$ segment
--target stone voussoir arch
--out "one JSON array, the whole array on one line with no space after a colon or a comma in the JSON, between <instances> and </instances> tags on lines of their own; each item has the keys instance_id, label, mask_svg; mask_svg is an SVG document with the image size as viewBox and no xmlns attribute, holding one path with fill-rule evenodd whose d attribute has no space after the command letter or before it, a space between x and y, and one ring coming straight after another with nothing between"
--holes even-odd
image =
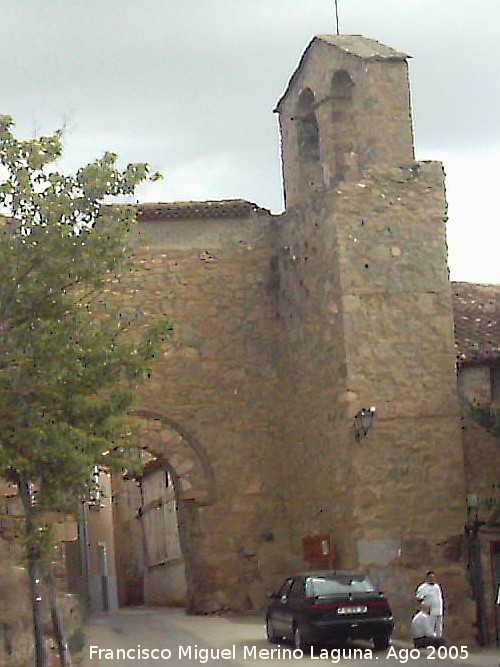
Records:
<instances>
[{"instance_id":1,"label":"stone voussoir arch","mask_svg":"<svg viewBox=\"0 0 500 667\"><path fill-rule=\"evenodd\" d=\"M137 408L129 411L130 415L138 419L140 448L148 451L155 456L161 457L165 460L167 468L172 472L178 500L190 500L201 506L213 505L217 497L215 477L207 452L199 440L173 419L144 408Z\"/></svg>"}]
</instances>

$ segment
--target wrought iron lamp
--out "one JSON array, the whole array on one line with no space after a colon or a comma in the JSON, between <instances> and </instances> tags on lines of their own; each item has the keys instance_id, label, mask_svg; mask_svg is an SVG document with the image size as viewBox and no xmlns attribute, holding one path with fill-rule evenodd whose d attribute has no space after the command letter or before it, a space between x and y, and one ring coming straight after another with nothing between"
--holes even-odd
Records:
<instances>
[{"instance_id":1,"label":"wrought iron lamp","mask_svg":"<svg viewBox=\"0 0 500 667\"><path fill-rule=\"evenodd\" d=\"M369 408L363 408L357 412L354 418L355 438L358 442L361 438L366 436L372 427L374 418L377 409L373 406Z\"/></svg>"}]
</instances>

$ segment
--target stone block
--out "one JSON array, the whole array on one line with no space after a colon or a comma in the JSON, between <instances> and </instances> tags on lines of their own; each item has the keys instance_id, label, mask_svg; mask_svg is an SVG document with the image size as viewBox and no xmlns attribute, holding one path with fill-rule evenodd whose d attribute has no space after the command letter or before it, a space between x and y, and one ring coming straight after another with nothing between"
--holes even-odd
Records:
<instances>
[{"instance_id":1,"label":"stone block","mask_svg":"<svg viewBox=\"0 0 500 667\"><path fill-rule=\"evenodd\" d=\"M401 551L401 545L399 540L389 539L362 539L357 541L358 557L361 569L364 569L370 566L387 566L398 559Z\"/></svg>"}]
</instances>

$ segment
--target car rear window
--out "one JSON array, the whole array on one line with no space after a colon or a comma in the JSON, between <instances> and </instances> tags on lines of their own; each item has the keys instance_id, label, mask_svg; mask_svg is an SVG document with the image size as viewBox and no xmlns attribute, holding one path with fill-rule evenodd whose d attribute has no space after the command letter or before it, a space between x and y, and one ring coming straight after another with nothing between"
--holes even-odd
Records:
<instances>
[{"instance_id":1,"label":"car rear window","mask_svg":"<svg viewBox=\"0 0 500 667\"><path fill-rule=\"evenodd\" d=\"M309 597L347 594L359 592L362 593L374 592L376 589L372 582L367 578L340 576L335 578L309 577L306 583L306 595Z\"/></svg>"}]
</instances>

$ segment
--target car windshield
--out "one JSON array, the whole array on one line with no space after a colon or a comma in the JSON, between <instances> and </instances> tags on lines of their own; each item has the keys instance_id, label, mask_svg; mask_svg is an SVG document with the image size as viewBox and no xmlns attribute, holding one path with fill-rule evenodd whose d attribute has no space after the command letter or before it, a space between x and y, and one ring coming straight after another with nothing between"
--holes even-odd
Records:
<instances>
[{"instance_id":1,"label":"car windshield","mask_svg":"<svg viewBox=\"0 0 500 667\"><path fill-rule=\"evenodd\" d=\"M306 583L306 593L308 597L346 594L359 592L362 593L374 592L376 589L372 582L367 577L354 577L347 575L340 575L334 578L318 577L309 577Z\"/></svg>"}]
</instances>

